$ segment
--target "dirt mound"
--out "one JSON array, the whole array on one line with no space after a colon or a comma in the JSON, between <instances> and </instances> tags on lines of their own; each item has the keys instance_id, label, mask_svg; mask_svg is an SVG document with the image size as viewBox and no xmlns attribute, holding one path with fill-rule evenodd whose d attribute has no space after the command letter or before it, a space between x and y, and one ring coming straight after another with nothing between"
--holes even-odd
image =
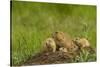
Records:
<instances>
[{"instance_id":1,"label":"dirt mound","mask_svg":"<svg viewBox=\"0 0 100 67\"><path fill-rule=\"evenodd\" d=\"M24 63L24 65L33 65L46 64L55 64L64 63L68 63L72 62L73 58L75 58L75 54L73 53L67 53L59 51L58 51L54 53L50 52L46 53L43 53L39 54L33 57L29 60Z\"/></svg>"},{"instance_id":2,"label":"dirt mound","mask_svg":"<svg viewBox=\"0 0 100 67\"><path fill-rule=\"evenodd\" d=\"M80 50L72 53L65 52L57 51L55 53L51 52L44 52L36 55L26 61L23 65L39 65L42 64L40 65L49 64L58 64L65 63L69 63L73 62L74 59L78 56L80 56L80 52L82 52ZM88 48L84 50L91 51L88 53L95 53L89 48Z\"/></svg>"}]
</instances>

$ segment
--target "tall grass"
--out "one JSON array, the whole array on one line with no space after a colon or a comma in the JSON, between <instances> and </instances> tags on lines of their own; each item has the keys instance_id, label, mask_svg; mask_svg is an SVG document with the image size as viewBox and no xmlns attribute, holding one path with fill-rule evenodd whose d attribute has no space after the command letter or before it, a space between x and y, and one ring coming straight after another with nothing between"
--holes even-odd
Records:
<instances>
[{"instance_id":1,"label":"tall grass","mask_svg":"<svg viewBox=\"0 0 100 67\"><path fill-rule=\"evenodd\" d=\"M42 3L32 2L16 1L12 1L12 34L12 57L13 65L17 65L25 61L30 57L35 55L37 53L41 51L42 42L47 38L51 36L51 32L52 33L59 30L64 32L70 34L72 38L77 37L84 37L88 38L88 39L93 47L96 48L96 8L95 6L83 5L75 5L63 4L59 4L51 3L53 4L47 3Z\"/></svg>"}]
</instances>

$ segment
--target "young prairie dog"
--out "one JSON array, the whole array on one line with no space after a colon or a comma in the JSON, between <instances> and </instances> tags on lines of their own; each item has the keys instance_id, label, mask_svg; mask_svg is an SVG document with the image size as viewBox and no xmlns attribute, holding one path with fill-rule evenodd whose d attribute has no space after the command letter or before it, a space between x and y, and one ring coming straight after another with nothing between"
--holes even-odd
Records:
<instances>
[{"instance_id":1,"label":"young prairie dog","mask_svg":"<svg viewBox=\"0 0 100 67\"><path fill-rule=\"evenodd\" d=\"M62 47L66 48L66 50L70 51L74 51L78 48L77 47L73 42L71 38L70 39L69 35L65 35L63 32L57 31L58 32L54 32L52 36L54 38L57 48L58 49Z\"/></svg>"},{"instance_id":2,"label":"young prairie dog","mask_svg":"<svg viewBox=\"0 0 100 67\"><path fill-rule=\"evenodd\" d=\"M58 51L64 52L68 52L66 48L62 47L58 49L60 50Z\"/></svg>"},{"instance_id":3,"label":"young prairie dog","mask_svg":"<svg viewBox=\"0 0 100 67\"><path fill-rule=\"evenodd\" d=\"M47 49L45 50L55 52L56 50L56 44L53 38L47 38L44 45L44 49Z\"/></svg>"},{"instance_id":4,"label":"young prairie dog","mask_svg":"<svg viewBox=\"0 0 100 67\"><path fill-rule=\"evenodd\" d=\"M75 40L74 38L74 43L81 48L88 47L90 47L90 45L89 41L85 38L76 38Z\"/></svg>"}]
</instances>

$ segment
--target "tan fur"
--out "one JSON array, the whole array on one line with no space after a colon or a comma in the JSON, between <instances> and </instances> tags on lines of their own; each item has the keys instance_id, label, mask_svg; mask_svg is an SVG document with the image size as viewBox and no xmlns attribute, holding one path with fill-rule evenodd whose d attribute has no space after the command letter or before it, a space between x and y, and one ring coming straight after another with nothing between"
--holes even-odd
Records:
<instances>
[{"instance_id":1,"label":"tan fur","mask_svg":"<svg viewBox=\"0 0 100 67\"><path fill-rule=\"evenodd\" d=\"M77 38L74 40L77 45L82 48L87 47L91 46L90 45L89 41L85 38Z\"/></svg>"},{"instance_id":2,"label":"tan fur","mask_svg":"<svg viewBox=\"0 0 100 67\"><path fill-rule=\"evenodd\" d=\"M53 38L47 38L44 45L44 49L48 49L46 50L54 52L56 51L56 44Z\"/></svg>"},{"instance_id":3,"label":"tan fur","mask_svg":"<svg viewBox=\"0 0 100 67\"><path fill-rule=\"evenodd\" d=\"M60 50L58 51L67 52L68 52L66 48L62 47L58 49Z\"/></svg>"},{"instance_id":4,"label":"tan fur","mask_svg":"<svg viewBox=\"0 0 100 67\"><path fill-rule=\"evenodd\" d=\"M68 51L72 51L77 49L77 47L73 42L71 38L70 39L69 35L66 35L62 32L58 31L54 33L53 32L53 37L55 41L57 48L63 47L67 49Z\"/></svg>"}]
</instances>

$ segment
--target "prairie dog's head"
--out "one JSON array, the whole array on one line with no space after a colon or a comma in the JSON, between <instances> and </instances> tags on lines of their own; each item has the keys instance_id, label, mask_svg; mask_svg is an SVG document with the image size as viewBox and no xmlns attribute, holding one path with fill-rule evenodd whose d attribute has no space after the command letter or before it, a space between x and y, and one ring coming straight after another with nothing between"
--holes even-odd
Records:
<instances>
[{"instance_id":1,"label":"prairie dog's head","mask_svg":"<svg viewBox=\"0 0 100 67\"><path fill-rule=\"evenodd\" d=\"M54 40L52 38L48 38L46 41L47 44L52 44Z\"/></svg>"},{"instance_id":2,"label":"prairie dog's head","mask_svg":"<svg viewBox=\"0 0 100 67\"><path fill-rule=\"evenodd\" d=\"M46 46L51 47L51 45L55 45L54 39L52 38L48 38L46 41Z\"/></svg>"},{"instance_id":3,"label":"prairie dog's head","mask_svg":"<svg viewBox=\"0 0 100 67\"><path fill-rule=\"evenodd\" d=\"M57 40L60 41L64 39L65 35L63 32L57 31L53 33L52 37Z\"/></svg>"},{"instance_id":4,"label":"prairie dog's head","mask_svg":"<svg viewBox=\"0 0 100 67\"><path fill-rule=\"evenodd\" d=\"M89 41L85 38L77 38L73 40L76 45L82 48L83 47L89 47L90 45Z\"/></svg>"},{"instance_id":5,"label":"prairie dog's head","mask_svg":"<svg viewBox=\"0 0 100 67\"><path fill-rule=\"evenodd\" d=\"M80 39L81 38L78 37L74 38L73 42L77 45L81 44L80 43Z\"/></svg>"},{"instance_id":6,"label":"prairie dog's head","mask_svg":"<svg viewBox=\"0 0 100 67\"><path fill-rule=\"evenodd\" d=\"M47 50L55 52L56 50L56 46L55 42L53 38L48 38L47 40L46 38L45 44L45 48L46 46Z\"/></svg>"}]
</instances>

